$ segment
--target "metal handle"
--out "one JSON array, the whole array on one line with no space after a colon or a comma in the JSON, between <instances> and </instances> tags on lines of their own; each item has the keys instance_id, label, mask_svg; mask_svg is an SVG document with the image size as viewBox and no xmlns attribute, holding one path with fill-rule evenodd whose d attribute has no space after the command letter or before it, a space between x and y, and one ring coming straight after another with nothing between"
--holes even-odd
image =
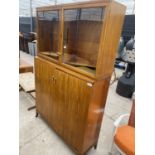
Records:
<instances>
[{"instance_id":1,"label":"metal handle","mask_svg":"<svg viewBox=\"0 0 155 155\"><path fill-rule=\"evenodd\" d=\"M94 85L92 83L88 82L87 81L87 86L92 87Z\"/></svg>"},{"instance_id":2,"label":"metal handle","mask_svg":"<svg viewBox=\"0 0 155 155\"><path fill-rule=\"evenodd\" d=\"M52 81L54 81L54 74L52 77Z\"/></svg>"},{"instance_id":3,"label":"metal handle","mask_svg":"<svg viewBox=\"0 0 155 155\"><path fill-rule=\"evenodd\" d=\"M49 79L52 80L53 83L56 84L56 80L57 80L54 75Z\"/></svg>"},{"instance_id":4,"label":"metal handle","mask_svg":"<svg viewBox=\"0 0 155 155\"><path fill-rule=\"evenodd\" d=\"M54 74L50 79L50 80L54 81Z\"/></svg>"},{"instance_id":5,"label":"metal handle","mask_svg":"<svg viewBox=\"0 0 155 155\"><path fill-rule=\"evenodd\" d=\"M54 84L56 84L56 78L54 76Z\"/></svg>"}]
</instances>

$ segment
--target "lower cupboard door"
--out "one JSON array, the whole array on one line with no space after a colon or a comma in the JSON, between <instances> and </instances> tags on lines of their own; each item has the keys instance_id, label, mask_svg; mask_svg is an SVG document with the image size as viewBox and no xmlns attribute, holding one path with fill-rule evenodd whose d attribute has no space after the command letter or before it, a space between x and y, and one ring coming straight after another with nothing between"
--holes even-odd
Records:
<instances>
[{"instance_id":1,"label":"lower cupboard door","mask_svg":"<svg viewBox=\"0 0 155 155\"><path fill-rule=\"evenodd\" d=\"M36 106L37 110L46 120L47 121L48 121L48 117L49 101L49 87L48 87L50 82L49 77L49 69L48 65L44 62L40 61L41 60L36 59L35 64L35 70L36 74L35 74L36 90Z\"/></svg>"},{"instance_id":2,"label":"lower cupboard door","mask_svg":"<svg viewBox=\"0 0 155 155\"><path fill-rule=\"evenodd\" d=\"M51 87L50 94L51 92L50 97L52 98L50 103L49 110L50 111L49 116L50 123L53 129L61 136L63 136L63 127L65 115L65 104L67 100L66 96L67 88L68 78L68 74L65 73L56 69L54 76L53 85L53 87Z\"/></svg>"},{"instance_id":3,"label":"lower cupboard door","mask_svg":"<svg viewBox=\"0 0 155 155\"><path fill-rule=\"evenodd\" d=\"M44 118L47 122L49 122L50 104L51 100L50 91L52 88L52 80L51 80L54 73L55 68L51 65L50 65L46 62L39 59L35 59L35 75L36 91L36 106L37 110Z\"/></svg>"},{"instance_id":4,"label":"lower cupboard door","mask_svg":"<svg viewBox=\"0 0 155 155\"><path fill-rule=\"evenodd\" d=\"M92 91L92 87L88 86L86 81L80 79L74 76L68 74L61 71L57 71L57 79L55 95L57 99L57 101L55 107L55 113L57 113L57 123L59 124L56 124L57 128L58 131L68 144L72 145L75 149L80 150L82 149L83 142L87 116L90 100Z\"/></svg>"}]
</instances>

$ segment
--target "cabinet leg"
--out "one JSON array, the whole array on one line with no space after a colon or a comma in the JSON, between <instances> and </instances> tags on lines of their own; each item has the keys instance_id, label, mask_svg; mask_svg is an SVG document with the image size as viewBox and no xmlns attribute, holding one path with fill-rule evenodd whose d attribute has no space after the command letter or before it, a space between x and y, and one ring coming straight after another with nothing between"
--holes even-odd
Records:
<instances>
[{"instance_id":1,"label":"cabinet leg","mask_svg":"<svg viewBox=\"0 0 155 155\"><path fill-rule=\"evenodd\" d=\"M35 117L38 117L38 112L36 110L36 114Z\"/></svg>"},{"instance_id":2,"label":"cabinet leg","mask_svg":"<svg viewBox=\"0 0 155 155\"><path fill-rule=\"evenodd\" d=\"M94 147L95 151L97 148L97 144L95 144Z\"/></svg>"}]
</instances>

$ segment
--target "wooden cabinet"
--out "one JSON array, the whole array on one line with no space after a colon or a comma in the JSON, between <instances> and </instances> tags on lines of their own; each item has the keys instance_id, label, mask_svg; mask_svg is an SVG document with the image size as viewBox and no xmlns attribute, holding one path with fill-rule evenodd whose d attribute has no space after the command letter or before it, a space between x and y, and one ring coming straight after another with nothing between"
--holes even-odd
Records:
<instances>
[{"instance_id":1,"label":"wooden cabinet","mask_svg":"<svg viewBox=\"0 0 155 155\"><path fill-rule=\"evenodd\" d=\"M124 6L116 2L105 0L100 1L96 1L73 4L69 4L53 6L37 8L38 55L35 59L36 98L36 110L65 142L78 154L84 154L92 147L97 145L98 138L100 130L110 79L114 65L114 61L119 41L125 10Z\"/></svg>"}]
</instances>

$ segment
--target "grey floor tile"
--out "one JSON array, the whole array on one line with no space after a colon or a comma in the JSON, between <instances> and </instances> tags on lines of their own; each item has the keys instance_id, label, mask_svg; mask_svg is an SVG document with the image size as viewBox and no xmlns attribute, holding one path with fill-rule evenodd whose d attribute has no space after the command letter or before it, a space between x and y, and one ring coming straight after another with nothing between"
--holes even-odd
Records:
<instances>
[{"instance_id":1,"label":"grey floor tile","mask_svg":"<svg viewBox=\"0 0 155 155\"><path fill-rule=\"evenodd\" d=\"M40 134L40 135L35 138L30 142L25 145L25 146L20 149L20 155L26 155L30 154L31 155L74 155L74 154L54 132L48 127Z\"/></svg>"}]
</instances>

